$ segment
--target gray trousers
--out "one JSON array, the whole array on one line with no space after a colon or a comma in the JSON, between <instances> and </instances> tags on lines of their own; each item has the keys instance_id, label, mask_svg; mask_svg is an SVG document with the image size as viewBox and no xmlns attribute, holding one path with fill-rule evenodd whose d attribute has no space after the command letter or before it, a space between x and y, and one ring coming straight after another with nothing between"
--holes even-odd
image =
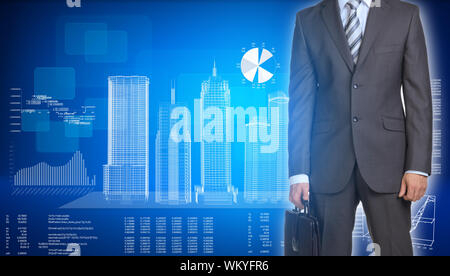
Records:
<instances>
[{"instance_id":1,"label":"gray trousers","mask_svg":"<svg viewBox=\"0 0 450 276\"><path fill-rule=\"evenodd\" d=\"M366 215L369 231L373 241L380 246L382 256L413 256L413 251L410 233L411 225L411 203L399 198L397 194L380 194L372 191L362 177L356 165L351 178L344 190L336 194L322 194L312 193L311 197L312 211L319 221L319 225L321 237L321 255L326 256L350 256L352 253L352 234L354 226L357 206L362 202Z\"/></svg>"}]
</instances>

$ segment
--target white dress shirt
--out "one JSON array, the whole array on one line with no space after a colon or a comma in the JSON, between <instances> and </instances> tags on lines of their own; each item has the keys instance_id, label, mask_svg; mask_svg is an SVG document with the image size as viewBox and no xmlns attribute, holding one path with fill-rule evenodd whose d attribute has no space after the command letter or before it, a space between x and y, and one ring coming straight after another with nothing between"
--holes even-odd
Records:
<instances>
[{"instance_id":1,"label":"white dress shirt","mask_svg":"<svg viewBox=\"0 0 450 276\"><path fill-rule=\"evenodd\" d=\"M357 10L357 14L362 30L363 36L365 31L369 13L371 6L372 0L362 0L361 4L359 5ZM348 0L335 0L338 1L340 10L341 20L344 27L350 15L351 9L347 6ZM301 174L290 177L290 184L292 185L302 183L309 183L309 176L305 174ZM417 174L428 177L429 175L425 173L417 171L408 170L404 173Z\"/></svg>"}]
</instances>

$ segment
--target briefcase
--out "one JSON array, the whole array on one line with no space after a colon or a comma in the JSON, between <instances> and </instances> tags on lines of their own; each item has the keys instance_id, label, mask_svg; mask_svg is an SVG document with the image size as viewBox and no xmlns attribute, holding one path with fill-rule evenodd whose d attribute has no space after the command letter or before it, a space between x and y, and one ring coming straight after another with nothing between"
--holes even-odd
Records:
<instances>
[{"instance_id":1,"label":"briefcase","mask_svg":"<svg viewBox=\"0 0 450 276\"><path fill-rule=\"evenodd\" d=\"M319 256L320 252L320 239L318 221L316 218L311 215L310 210L309 202L305 202L305 207L304 212L300 212L297 207L291 211L286 211L285 220L285 240L284 244L285 250L285 256Z\"/></svg>"}]
</instances>

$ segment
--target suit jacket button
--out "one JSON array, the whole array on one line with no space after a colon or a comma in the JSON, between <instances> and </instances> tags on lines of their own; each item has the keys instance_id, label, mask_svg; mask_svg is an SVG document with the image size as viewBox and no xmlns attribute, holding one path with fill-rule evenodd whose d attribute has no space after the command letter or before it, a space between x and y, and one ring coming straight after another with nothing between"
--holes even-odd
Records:
<instances>
[{"instance_id":1,"label":"suit jacket button","mask_svg":"<svg viewBox=\"0 0 450 276\"><path fill-rule=\"evenodd\" d=\"M358 89L359 87L359 85L358 84L354 84L353 87L354 89Z\"/></svg>"},{"instance_id":2,"label":"suit jacket button","mask_svg":"<svg viewBox=\"0 0 450 276\"><path fill-rule=\"evenodd\" d=\"M358 117L353 117L353 122L356 123L360 120L359 119Z\"/></svg>"}]
</instances>

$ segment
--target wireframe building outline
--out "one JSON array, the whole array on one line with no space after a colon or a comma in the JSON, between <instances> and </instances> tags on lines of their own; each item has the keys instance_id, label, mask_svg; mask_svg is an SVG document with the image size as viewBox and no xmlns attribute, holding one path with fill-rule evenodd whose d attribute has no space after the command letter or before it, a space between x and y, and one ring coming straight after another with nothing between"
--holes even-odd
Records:
<instances>
[{"instance_id":1,"label":"wireframe building outline","mask_svg":"<svg viewBox=\"0 0 450 276\"><path fill-rule=\"evenodd\" d=\"M244 183L245 187L244 196L244 200L248 203L277 203L287 199L289 190L288 175L288 107L289 99L282 91L269 94L268 100L269 120L271 122L270 117L272 116L271 112L276 109L279 113L278 128L278 134L275 138L279 146L277 151L273 153L265 153L261 151L261 146L265 143L251 141L248 138L245 144L245 178ZM272 130L271 125L266 122L250 122L247 127L265 128Z\"/></svg>"},{"instance_id":2,"label":"wireframe building outline","mask_svg":"<svg viewBox=\"0 0 450 276\"><path fill-rule=\"evenodd\" d=\"M149 79L144 76L112 76L108 78L108 163L104 167L104 195L107 200L148 200L149 194L149 142L148 138L149 132Z\"/></svg>"},{"instance_id":3,"label":"wireframe building outline","mask_svg":"<svg viewBox=\"0 0 450 276\"><path fill-rule=\"evenodd\" d=\"M272 184L276 177L275 173L276 161L275 154L271 153L261 153L261 142L252 142L248 137L245 146L245 160L244 183L245 186L244 191L244 200L248 203L265 203L270 201L272 196L271 189ZM251 122L246 125L247 129L253 127L258 128L263 127L267 128L270 124L259 122Z\"/></svg>"},{"instance_id":4,"label":"wireframe building outline","mask_svg":"<svg viewBox=\"0 0 450 276\"><path fill-rule=\"evenodd\" d=\"M426 195L419 201L415 202L412 206L411 228L410 232L413 245L420 248L433 248L435 241L436 217L436 196L432 195ZM371 238L368 227L365 213L361 202L357 209L355 222L355 226L353 232L353 237L357 244L363 242L361 241L371 242Z\"/></svg>"},{"instance_id":5,"label":"wireframe building outline","mask_svg":"<svg viewBox=\"0 0 450 276\"><path fill-rule=\"evenodd\" d=\"M271 200L273 202L279 202L284 200L288 200L289 187L289 172L288 163L289 159L288 150L288 137L289 115L289 97L281 91L269 94L268 104L269 102L268 110L273 110L273 108L277 108L279 113L279 131L278 140L279 148L275 155L275 163L274 167L276 171L275 174L275 178L271 186L272 195Z\"/></svg>"},{"instance_id":6,"label":"wireframe building outline","mask_svg":"<svg viewBox=\"0 0 450 276\"><path fill-rule=\"evenodd\" d=\"M192 198L191 175L191 153L190 130L185 130L185 140L179 142L173 140L170 136L171 130L176 120L171 119L171 112L176 108L185 106L175 103L175 89L172 85L171 92L171 104L165 103L160 105L158 116L158 131L156 136L155 145L155 203L178 205L191 203Z\"/></svg>"},{"instance_id":7,"label":"wireframe building outline","mask_svg":"<svg viewBox=\"0 0 450 276\"><path fill-rule=\"evenodd\" d=\"M226 141L218 142L207 142L202 139L201 144L201 187L196 187L196 202L208 205L230 205L237 202L237 189L232 184L232 180L231 143ZM210 107L221 109L223 115L226 113L226 109L230 107L230 91L228 82L220 78L217 74L217 70L215 61L212 76L206 81L202 83L200 103L200 117L202 123L204 116L204 110Z\"/></svg>"},{"instance_id":8,"label":"wireframe building outline","mask_svg":"<svg viewBox=\"0 0 450 276\"><path fill-rule=\"evenodd\" d=\"M411 233L412 241L415 246L424 247L433 247L435 240L436 218L436 196L427 195L416 203L416 214L412 218L412 222Z\"/></svg>"}]
</instances>

